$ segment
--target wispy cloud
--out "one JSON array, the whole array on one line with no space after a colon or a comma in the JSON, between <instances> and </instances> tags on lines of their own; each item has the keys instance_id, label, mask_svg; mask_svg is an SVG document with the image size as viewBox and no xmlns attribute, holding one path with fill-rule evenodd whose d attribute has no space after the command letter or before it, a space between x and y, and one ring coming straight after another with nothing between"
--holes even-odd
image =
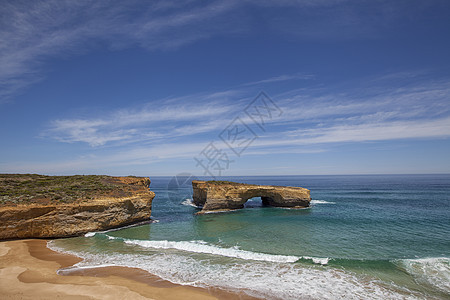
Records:
<instances>
[{"instance_id":1,"label":"wispy cloud","mask_svg":"<svg viewBox=\"0 0 450 300\"><path fill-rule=\"evenodd\" d=\"M395 85L383 87L384 91L381 95L376 86L372 86L372 93L367 93L365 87L351 89L334 93L330 90L294 91L272 96L284 112L282 117L267 121L280 140L283 135L288 141L297 136L301 136L305 143L343 142L352 140L342 138L343 132L355 136L359 133L368 140L383 140L383 135L374 135L371 129L396 133L393 137L386 135L385 139L444 136L448 133L444 130L438 131L432 124L443 126L447 123L432 123L438 120L446 120L450 113L450 109L447 104L450 93L450 82L443 80L423 82L421 79L410 88L405 88ZM126 108L108 112L98 118L75 118L52 120L48 129L43 132L41 136L69 143L84 142L94 147L106 145L123 145L124 143L139 142L171 141L175 137L180 138L196 136L196 139L220 133L234 117L239 116L247 123L253 122L241 111L251 102L253 90L237 89L227 91L193 95L156 101L136 108ZM423 124L424 130L413 130L421 135L415 136L398 128L419 126ZM157 108L152 103L158 103Z\"/></svg>"},{"instance_id":2,"label":"wispy cloud","mask_svg":"<svg viewBox=\"0 0 450 300\"><path fill-rule=\"evenodd\" d=\"M112 49L120 49L136 45L150 49L166 49L180 46L224 31L237 30L228 28L221 16L234 7L236 2L232 1L222 2L212 2L206 5L190 1L159 1L148 3L137 1L86 1L78 2L63 0L49 0L45 1L22 2L8 1L2 3L0 10L0 66L0 101L5 101L11 96L43 78L43 66L49 58L78 55L88 51L100 44L106 44ZM204 26L204 22L214 19L216 26Z\"/></svg>"},{"instance_id":3,"label":"wispy cloud","mask_svg":"<svg viewBox=\"0 0 450 300\"><path fill-rule=\"evenodd\" d=\"M314 155L332 150L336 145L347 144L370 143L381 141L427 140L450 138L450 112L447 104L450 93L450 83L444 80L426 82L420 79L412 89L402 88L394 84L384 89L381 95L375 85L370 93L356 89L333 93L331 87L327 90L315 90L311 93L292 91L277 95L271 95L274 101L284 110L283 117L267 124L266 133L259 132L259 137L244 153L244 157L284 154ZM57 161L52 160L41 163L33 162L13 162L0 164L0 169L4 172L78 173L99 170L121 170L121 168L139 168L160 163L166 164L184 162L191 172L198 171L192 158L200 153L210 141L214 141L226 151L226 146L221 143L218 135L235 116L240 115L245 122L252 122L241 113L251 99L247 91L237 90L190 96L186 96L182 99L198 99L189 105L176 106L180 99L167 99L154 109L151 105L124 109L109 112L101 118L83 119L78 118L55 120L51 123L52 127L45 132L45 137L72 143L87 143L93 146L92 151L84 151L81 157ZM100 145L109 145L112 147L97 147ZM170 174L170 170L161 174ZM176 166L172 171L177 172Z\"/></svg>"},{"instance_id":4,"label":"wispy cloud","mask_svg":"<svg viewBox=\"0 0 450 300\"><path fill-rule=\"evenodd\" d=\"M446 104L450 95L450 82L446 80L425 81L418 79L410 89L396 84L389 86L384 85L384 93L380 94L377 86L373 86L369 93L364 86L334 93L331 86L328 90L314 89L310 92L294 90L277 95L271 95L273 99L284 111L282 118L274 119L267 124L267 131L258 133L259 137L245 152L246 156L288 153L293 154L321 153L328 151L336 144L369 142L446 138L450 137L450 108ZM193 95L175 99L167 99L155 108L149 105L138 108L130 108L109 112L103 118L83 119L64 119L52 121L51 128L44 133L46 137L72 143L87 143L94 147L93 153L97 153L95 146L110 145L108 153L100 157L96 155L78 160L80 166L110 166L150 164L173 159L192 159L211 141L221 143L218 135L236 115L249 124L253 121L241 112L252 99L250 95L253 91L240 89L200 95ZM181 106L176 103L190 103ZM71 164L64 161L62 165ZM378 81L368 80L372 83Z\"/></svg>"},{"instance_id":5,"label":"wispy cloud","mask_svg":"<svg viewBox=\"0 0 450 300\"><path fill-rule=\"evenodd\" d=\"M191 160L193 156L199 153L205 146L203 142L173 143L169 143L156 144L143 147L122 148L117 149L111 153L93 153L89 155L82 155L73 158L60 160L52 160L43 162L29 161L0 163L0 170L3 172L32 172L50 174L58 174L89 173L89 170L99 170L124 166L128 167L133 166L147 166L155 163L177 159L184 159ZM95 174L99 171L93 171Z\"/></svg>"},{"instance_id":6,"label":"wispy cloud","mask_svg":"<svg viewBox=\"0 0 450 300\"><path fill-rule=\"evenodd\" d=\"M244 86L259 85L271 83L276 83L284 81L299 80L306 80L314 78L314 75L308 74L295 74L293 75L281 75L257 81L246 83L245 82Z\"/></svg>"},{"instance_id":7,"label":"wispy cloud","mask_svg":"<svg viewBox=\"0 0 450 300\"><path fill-rule=\"evenodd\" d=\"M274 95L278 103L284 110L283 118L279 120L273 120L274 125L279 121L285 125L289 124L303 126L307 123L309 127L318 125L325 126L340 124L359 124L403 120L429 120L449 116L450 108L447 104L450 96L450 81L446 79L428 79L418 78L413 80L409 80L407 85L403 82L380 82L370 79L360 82L356 82L346 88L330 86L326 88L294 90L285 92L279 95Z\"/></svg>"},{"instance_id":8,"label":"wispy cloud","mask_svg":"<svg viewBox=\"0 0 450 300\"><path fill-rule=\"evenodd\" d=\"M450 117L434 120L398 121L391 121L379 123L369 123L354 125L337 125L323 128L301 129L285 132L284 134L278 133L276 138L269 139L258 141L254 146L261 147L288 146L317 145L331 143L340 143L359 142L382 141L409 139L416 139L445 138L450 137Z\"/></svg>"},{"instance_id":9,"label":"wispy cloud","mask_svg":"<svg viewBox=\"0 0 450 300\"><path fill-rule=\"evenodd\" d=\"M337 1L333 0L313 1L308 0L292 1L213 1L205 5L204 1L174 0L143 2L135 0L125 1L95 1L39 0L37 1L3 1L0 10L0 102L5 101L45 77L47 63L50 59L80 55L98 47L107 47L111 50L118 50L130 47L142 47L149 50L162 49L173 49L203 39L220 35L252 33L253 25L259 17L248 13L247 6L254 6L276 12L264 14L265 24L273 31L293 35L297 38L371 38L386 32L397 18L412 19L429 6L419 1L413 5L397 2L375 1L370 4L357 1ZM250 84L272 83L286 80L301 79L303 75L283 75ZM276 10L283 10L282 19ZM410 9L419 5L421 9Z\"/></svg>"},{"instance_id":10,"label":"wispy cloud","mask_svg":"<svg viewBox=\"0 0 450 300\"><path fill-rule=\"evenodd\" d=\"M256 140L246 152L245 156L276 154L315 154L327 151L326 144L364 142L409 139L424 139L450 137L450 118L444 118L439 120L386 122L382 124L364 124L352 126L339 125L326 128L307 129L294 132L281 133ZM120 148L113 153L104 155L99 154L61 161L53 161L42 163L31 162L17 163L8 163L0 164L0 168L5 172L30 172L61 173L86 172L86 170L95 170L125 166L147 166L159 162L167 162L173 160L185 159L190 160L206 147L206 143L202 141L182 142L172 142L157 144L152 144L146 147Z\"/></svg>"},{"instance_id":11,"label":"wispy cloud","mask_svg":"<svg viewBox=\"0 0 450 300\"><path fill-rule=\"evenodd\" d=\"M209 132L223 126L231 112L235 111L236 107L223 100L232 96L236 97L242 93L238 90L206 94L198 94L150 102L137 108L128 108L107 112L102 117L90 118L81 118L59 119L51 121L48 129L42 132L41 137L55 139L59 141L68 143L83 142L95 147L113 143L120 144L135 142L154 141L162 138L166 140L176 137L195 135L200 133Z\"/></svg>"}]
</instances>

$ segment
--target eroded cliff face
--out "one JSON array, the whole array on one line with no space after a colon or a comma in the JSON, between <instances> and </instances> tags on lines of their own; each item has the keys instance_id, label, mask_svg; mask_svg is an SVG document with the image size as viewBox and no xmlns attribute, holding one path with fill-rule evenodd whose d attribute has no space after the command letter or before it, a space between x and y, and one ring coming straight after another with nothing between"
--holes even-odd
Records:
<instances>
[{"instance_id":1,"label":"eroded cliff face","mask_svg":"<svg viewBox=\"0 0 450 300\"><path fill-rule=\"evenodd\" d=\"M302 208L308 207L311 201L309 189L297 187L272 186L244 184L231 182L217 181L192 181L193 191L193 202L198 206L204 207L200 213L215 211L223 211L243 208L246 201L251 198L260 196L264 204L279 207Z\"/></svg>"},{"instance_id":2,"label":"eroded cliff face","mask_svg":"<svg viewBox=\"0 0 450 300\"><path fill-rule=\"evenodd\" d=\"M92 194L93 197L88 196L82 199L72 199L63 203L53 200L45 199L45 192L38 200L20 201L5 201L0 206L0 239L33 238L50 238L76 236L92 231L99 231L150 220L152 201L155 195L149 188L150 182L149 178L129 177L116 177L102 176L101 180L109 187ZM51 182L52 178L47 181Z\"/></svg>"}]
</instances>

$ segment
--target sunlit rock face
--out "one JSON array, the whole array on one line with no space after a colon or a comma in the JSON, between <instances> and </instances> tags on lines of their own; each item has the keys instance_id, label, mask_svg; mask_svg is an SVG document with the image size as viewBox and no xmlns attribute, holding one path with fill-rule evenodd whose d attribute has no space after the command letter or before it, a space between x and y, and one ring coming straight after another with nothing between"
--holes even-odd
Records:
<instances>
[{"instance_id":1,"label":"sunlit rock face","mask_svg":"<svg viewBox=\"0 0 450 300\"><path fill-rule=\"evenodd\" d=\"M301 187L291 187L264 185L257 185L237 183L226 181L192 181L193 191L193 201L195 205L203 207L201 213L231 210L243 208L246 201L251 198L256 197L261 197L263 204L277 207L304 208L309 206L311 199L309 190Z\"/></svg>"},{"instance_id":2,"label":"sunlit rock face","mask_svg":"<svg viewBox=\"0 0 450 300\"><path fill-rule=\"evenodd\" d=\"M94 231L99 231L145 221L150 221L152 200L156 196L149 188L150 182L149 178L135 177L119 177L101 176L101 180L106 185L99 185L99 189L82 194L83 198L75 196L71 199L66 199L65 202L46 199L45 186L41 188L44 192L39 200L22 201L18 203L8 202L0 204L0 239L37 238L53 238L75 236ZM72 177L63 177L45 177L51 184L58 179L62 186L71 182ZM20 180L16 174L11 180ZM78 189L84 189L81 185Z\"/></svg>"}]
</instances>

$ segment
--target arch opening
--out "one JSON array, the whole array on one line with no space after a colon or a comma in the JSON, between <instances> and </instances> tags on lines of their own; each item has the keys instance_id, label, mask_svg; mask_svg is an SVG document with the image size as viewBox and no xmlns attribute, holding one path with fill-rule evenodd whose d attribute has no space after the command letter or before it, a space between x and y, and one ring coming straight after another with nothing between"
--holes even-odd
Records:
<instances>
[{"instance_id":1,"label":"arch opening","mask_svg":"<svg viewBox=\"0 0 450 300\"><path fill-rule=\"evenodd\" d=\"M273 203L273 199L269 197L261 196L254 196L252 197L247 199L245 203L243 204L243 208L259 208L271 206L274 206L270 204Z\"/></svg>"},{"instance_id":2,"label":"arch opening","mask_svg":"<svg viewBox=\"0 0 450 300\"><path fill-rule=\"evenodd\" d=\"M264 206L263 202L262 201L261 197L254 197L247 199L245 203L243 204L243 208L259 208Z\"/></svg>"}]
</instances>

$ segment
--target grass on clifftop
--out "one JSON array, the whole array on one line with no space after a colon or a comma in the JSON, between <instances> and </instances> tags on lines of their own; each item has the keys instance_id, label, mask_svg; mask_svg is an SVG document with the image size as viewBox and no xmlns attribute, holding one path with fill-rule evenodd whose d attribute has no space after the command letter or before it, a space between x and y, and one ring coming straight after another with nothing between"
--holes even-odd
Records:
<instances>
[{"instance_id":1,"label":"grass on clifftop","mask_svg":"<svg viewBox=\"0 0 450 300\"><path fill-rule=\"evenodd\" d=\"M241 185L244 183L240 183L229 181L213 180L209 181L207 181L207 183L218 184L222 184L237 185Z\"/></svg>"},{"instance_id":2,"label":"grass on clifftop","mask_svg":"<svg viewBox=\"0 0 450 300\"><path fill-rule=\"evenodd\" d=\"M103 175L86 175L64 176L47 176L35 174L0 174L0 205L8 205L32 203L48 204L51 203L70 203L76 201L90 200L99 196L122 197L130 195L133 188L116 180L112 177Z\"/></svg>"}]
</instances>

